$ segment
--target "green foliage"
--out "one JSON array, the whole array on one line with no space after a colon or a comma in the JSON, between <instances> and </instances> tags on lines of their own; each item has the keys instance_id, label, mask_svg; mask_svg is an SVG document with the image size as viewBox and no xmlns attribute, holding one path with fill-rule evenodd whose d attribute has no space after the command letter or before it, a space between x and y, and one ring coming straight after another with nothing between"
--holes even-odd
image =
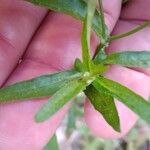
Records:
<instances>
[{"instance_id":1,"label":"green foliage","mask_svg":"<svg viewBox=\"0 0 150 150\"><path fill-rule=\"evenodd\" d=\"M87 5L88 3L88 9L87 14L85 18L85 20L83 25L82 38L81 36L82 44L82 54L83 64L85 68L87 71L91 71L92 70L91 66L92 68L92 64L90 56L90 34L91 36L90 31L91 33L92 20L95 12L96 4L96 0L88 0Z\"/></svg>"},{"instance_id":2,"label":"green foliage","mask_svg":"<svg viewBox=\"0 0 150 150\"><path fill-rule=\"evenodd\" d=\"M82 60L76 59L74 64L74 68L71 70L48 75L41 76L30 80L20 82L0 89L0 102L8 102L14 100L18 100L36 98L44 97L48 96L52 96L41 108L37 113L35 117L36 121L40 122L44 121L53 115L59 110L68 102L72 99L76 97L80 92L84 92L88 97L96 110L102 114L104 118L112 128L118 132L120 132L119 116L114 102L114 98L116 98L122 102L137 114L144 119L150 123L150 103L140 96L129 89L125 87L114 81L112 81L103 77L103 73L107 70L109 65L113 64L117 64L129 67L150 67L150 52L143 51L141 52L128 52L117 53L106 55L105 49L108 45L110 41L125 37L130 35L150 25L150 22L147 22L128 32L119 35L109 36L105 22L103 8L102 4L102 0L99 0L99 9L95 9L96 5L96 0L87 0L86 2L82 0L28 0L28 1L39 5L44 6L52 10L64 13L72 16L83 21L83 27L81 39L82 45ZM91 58L90 53L90 48L91 26L94 29L101 41L95 54L93 58Z\"/></svg>"},{"instance_id":3,"label":"green foliage","mask_svg":"<svg viewBox=\"0 0 150 150\"><path fill-rule=\"evenodd\" d=\"M108 92L103 93L105 92L98 91L94 86L90 85L86 90L85 93L89 99L91 103L97 111L101 113L106 121L107 121L109 125L117 131L120 132L120 123L118 113L114 102L113 97L107 94L106 93Z\"/></svg>"},{"instance_id":4,"label":"green foliage","mask_svg":"<svg viewBox=\"0 0 150 150\"><path fill-rule=\"evenodd\" d=\"M76 128L76 113L75 104L73 104L73 105L69 110L67 116L67 124L66 133L67 137L71 137L70 136L72 133Z\"/></svg>"},{"instance_id":5,"label":"green foliage","mask_svg":"<svg viewBox=\"0 0 150 150\"><path fill-rule=\"evenodd\" d=\"M67 71L61 72L53 74L45 75L25 81L20 82L3 88L0 91L0 101L2 102L16 100L21 99L19 100L24 99L39 98L53 95L53 94L67 83L75 79L79 79L81 77L81 73L78 72L74 70L69 70Z\"/></svg>"},{"instance_id":6,"label":"green foliage","mask_svg":"<svg viewBox=\"0 0 150 150\"><path fill-rule=\"evenodd\" d=\"M99 10L100 8L99 14L101 22L101 31L102 29L101 38L101 45L105 46L104 47L108 45L106 44L108 39L109 39L109 34L107 30L108 30L106 24L105 25L104 11L102 3L102 0L98 0L99 4Z\"/></svg>"},{"instance_id":7,"label":"green foliage","mask_svg":"<svg viewBox=\"0 0 150 150\"><path fill-rule=\"evenodd\" d=\"M80 72L86 72L85 66L83 64L80 59L77 58L75 61L74 66L75 69Z\"/></svg>"},{"instance_id":8,"label":"green foliage","mask_svg":"<svg viewBox=\"0 0 150 150\"><path fill-rule=\"evenodd\" d=\"M73 80L68 83L54 94L47 103L45 103L35 116L36 122L41 122L49 118L50 117L66 104L69 100L73 98L78 94L84 90L86 86L86 83L82 81L81 82L78 80Z\"/></svg>"},{"instance_id":9,"label":"green foliage","mask_svg":"<svg viewBox=\"0 0 150 150\"><path fill-rule=\"evenodd\" d=\"M131 30L127 32L116 35L114 35L110 37L110 41L116 40L122 38L129 36L139 31L144 29L145 28L150 26L150 21L147 21L145 22ZM128 1L129 0L127 0L127 1Z\"/></svg>"},{"instance_id":10,"label":"green foliage","mask_svg":"<svg viewBox=\"0 0 150 150\"><path fill-rule=\"evenodd\" d=\"M83 19L84 21L87 13L87 5L85 1L83 0L25 0L27 1L35 4L38 5L45 7L49 8L48 9L63 13L64 13L71 16L75 17L75 18L83 21ZM93 23L92 24L93 28L99 37L101 37L101 32L102 34L101 27L100 29L101 24L98 11L97 12L96 10L95 15L93 19Z\"/></svg>"},{"instance_id":11,"label":"green foliage","mask_svg":"<svg viewBox=\"0 0 150 150\"><path fill-rule=\"evenodd\" d=\"M124 103L127 106L141 117L141 118L150 123L150 102L148 101L147 101L139 95L135 93L129 89L118 83L114 81L107 79L103 77L97 77L93 83L94 87L98 90L110 95L116 98L120 101Z\"/></svg>"},{"instance_id":12,"label":"green foliage","mask_svg":"<svg viewBox=\"0 0 150 150\"><path fill-rule=\"evenodd\" d=\"M107 56L106 59L103 60L102 63L107 64L116 64L128 67L141 67L146 68L150 67L150 52L146 51L137 51L139 52L135 51L136 52L128 51L124 51L126 52L113 53Z\"/></svg>"},{"instance_id":13,"label":"green foliage","mask_svg":"<svg viewBox=\"0 0 150 150\"><path fill-rule=\"evenodd\" d=\"M58 147L57 139L56 135L53 135L53 136L44 148L43 150L59 150L59 145Z\"/></svg>"},{"instance_id":14,"label":"green foliage","mask_svg":"<svg viewBox=\"0 0 150 150\"><path fill-rule=\"evenodd\" d=\"M71 130L76 128L76 124L75 126L76 122L75 117L75 109L74 111L73 107L69 109L68 116L68 121L67 128L71 129Z\"/></svg>"}]
</instances>

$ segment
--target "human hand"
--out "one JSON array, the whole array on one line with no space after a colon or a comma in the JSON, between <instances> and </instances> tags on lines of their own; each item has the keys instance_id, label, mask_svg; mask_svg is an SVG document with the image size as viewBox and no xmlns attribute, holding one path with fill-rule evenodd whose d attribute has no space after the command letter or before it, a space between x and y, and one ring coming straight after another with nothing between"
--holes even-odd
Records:
<instances>
[{"instance_id":1,"label":"human hand","mask_svg":"<svg viewBox=\"0 0 150 150\"><path fill-rule=\"evenodd\" d=\"M75 58L80 56L81 51L80 38L81 25L80 22L68 16L51 12L48 13L44 20L47 11L22 1L14 0L13 5L11 5L12 1L8 0L1 0L1 17L0 28L1 38L0 42L1 68L1 86L9 76L9 78L6 84L8 84L27 79L47 73L70 68L73 64ZM1 141L0 146L1 149L20 149L20 146L24 145L21 149L42 149L43 146L52 135L62 119L69 106L67 106L46 122L39 124L34 122L33 117L35 113L44 101L44 100L28 101L5 104L1 105L0 112L1 119L0 130L0 137ZM135 114L122 104L118 102L118 108L121 119L122 133L120 134L115 132L91 106L87 101L85 107L85 115L86 121L89 126L98 136L110 138L120 137L126 133L132 127L136 120ZM107 74L107 76L127 86L146 98L148 97L149 92L150 78L147 76L150 74L149 70L139 70L147 74L146 75L130 69L116 66L113 66ZM143 3L138 0L136 2L132 2L123 10L121 15L122 17L118 23L114 31L115 33L126 30L137 25L140 21L138 20L149 20L150 16L148 13L148 0ZM150 44L148 43L149 29L147 28L133 36L113 42L109 47L108 52L115 50L145 50L150 48ZM120 10L121 4L120 0L115 0L112 2L105 0L106 22L111 32L120 14ZM93 50L97 44L98 40L94 34L92 38ZM23 59L21 63L16 66L16 65L23 54ZM137 15L137 9L142 11ZM31 38L37 29L37 32L31 40ZM132 41L137 42L135 46Z\"/></svg>"}]
</instances>

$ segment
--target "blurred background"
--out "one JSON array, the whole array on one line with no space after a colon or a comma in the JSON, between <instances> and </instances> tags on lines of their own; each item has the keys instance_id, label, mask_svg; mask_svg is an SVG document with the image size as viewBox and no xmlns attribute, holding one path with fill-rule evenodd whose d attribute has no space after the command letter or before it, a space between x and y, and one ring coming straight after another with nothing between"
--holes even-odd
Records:
<instances>
[{"instance_id":1,"label":"blurred background","mask_svg":"<svg viewBox=\"0 0 150 150\"><path fill-rule=\"evenodd\" d=\"M83 97L78 97L69 111L61 125L58 129L56 133L59 145L59 149L62 150L150 150L150 127L147 123L142 120L138 120L138 121L133 129L124 138L117 140L107 140L100 138L95 137L90 131L88 127L86 125L84 121L83 114L83 101Z\"/></svg>"}]
</instances>

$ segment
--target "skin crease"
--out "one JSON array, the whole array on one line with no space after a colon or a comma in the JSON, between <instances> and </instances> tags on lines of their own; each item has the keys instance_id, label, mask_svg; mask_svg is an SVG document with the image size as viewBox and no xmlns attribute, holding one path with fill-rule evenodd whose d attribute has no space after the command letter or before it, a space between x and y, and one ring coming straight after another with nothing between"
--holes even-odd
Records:
<instances>
[{"instance_id":1,"label":"skin crease","mask_svg":"<svg viewBox=\"0 0 150 150\"><path fill-rule=\"evenodd\" d=\"M0 0L0 13L1 17L0 26L0 80L1 86L5 81L7 85L18 81L28 79L43 74L56 72L56 71L70 68L73 64L75 58L80 57L81 49L80 39L81 23L71 17L62 14L50 12L47 15L45 19L44 18L46 14L46 10L34 6L25 2L17 0L13 0L13 8L16 13L11 13L10 10L12 10L11 0ZM53 134L63 118L66 111L69 106L67 105L55 115L47 121L41 124L34 123L33 117L36 112L45 101L46 100L39 100L19 102L0 105L0 149L5 150L16 150L21 148L21 150L41 150L43 146ZM119 33L130 29L135 26L143 20L149 20L150 16L146 13L148 12L149 0L145 0L143 4L141 0L132 1L124 7L121 13L121 18L118 20L120 14L121 0L115 0L111 2L109 0L105 0L104 3L106 22L110 30L114 33ZM117 138L122 136L127 133L134 124L137 117L126 107L122 104L118 102L117 103L119 114L121 118L121 123L122 133L120 134L116 133L108 126L104 120L91 106L87 100L85 107L85 119L88 125L95 134L100 137L111 138ZM116 66L112 66L110 70L106 75L106 76L127 86L144 97L148 98L149 93L150 77L147 75L150 74L149 70L137 70L141 72L130 69ZM150 29L148 28L133 36L113 42L111 44L107 50L108 53L116 50L121 51L129 49L134 50L150 50L150 45L148 41ZM94 49L98 41L97 37L93 33L92 38L92 49ZM20 64L17 64L21 55L23 60ZM137 16L137 8L140 15ZM114 30L113 29L117 21L117 24ZM143 10L141 7L141 3L144 8ZM34 11L35 13L30 13Z\"/></svg>"}]
</instances>

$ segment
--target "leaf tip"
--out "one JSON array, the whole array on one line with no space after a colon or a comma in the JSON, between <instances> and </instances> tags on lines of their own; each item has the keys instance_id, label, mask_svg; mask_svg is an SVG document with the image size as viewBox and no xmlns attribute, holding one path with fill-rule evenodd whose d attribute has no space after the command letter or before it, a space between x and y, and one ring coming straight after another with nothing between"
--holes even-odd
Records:
<instances>
[{"instance_id":1,"label":"leaf tip","mask_svg":"<svg viewBox=\"0 0 150 150\"><path fill-rule=\"evenodd\" d=\"M118 132L119 134L121 132L121 128L119 123L115 128L114 126L114 130Z\"/></svg>"},{"instance_id":2,"label":"leaf tip","mask_svg":"<svg viewBox=\"0 0 150 150\"><path fill-rule=\"evenodd\" d=\"M121 133L121 129L120 120L119 116L118 116L116 121L112 123L114 124L111 125L114 130L119 133Z\"/></svg>"},{"instance_id":3,"label":"leaf tip","mask_svg":"<svg viewBox=\"0 0 150 150\"><path fill-rule=\"evenodd\" d=\"M36 123L40 123L44 121L46 119L42 119L44 118L40 116L42 115L38 112L35 116L34 119Z\"/></svg>"}]
</instances>

